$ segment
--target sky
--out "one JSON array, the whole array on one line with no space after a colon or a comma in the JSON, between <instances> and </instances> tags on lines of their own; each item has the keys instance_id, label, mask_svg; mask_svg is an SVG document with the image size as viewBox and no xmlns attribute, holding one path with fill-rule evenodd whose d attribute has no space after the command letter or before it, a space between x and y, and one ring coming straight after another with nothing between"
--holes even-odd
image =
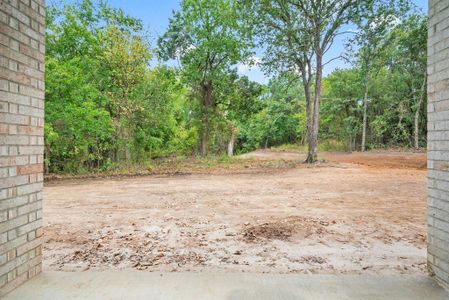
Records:
<instances>
[{"instance_id":1,"label":"sky","mask_svg":"<svg viewBox=\"0 0 449 300\"><path fill-rule=\"evenodd\" d=\"M179 6L180 0L108 0L109 4L114 7L121 8L127 13L132 16L142 20L146 28L150 33L154 44L159 36L163 34L167 28L169 19L172 15L173 10L178 10ZM269 79L257 66L250 69L244 65L238 65L239 74L248 76L252 80L261 83L267 83ZM345 37L343 35L335 41L333 46L327 54L328 59L337 57L344 51L344 41ZM340 60L335 60L324 67L324 75L328 74L337 68L343 68L347 66L346 63ZM427 0L413 0L417 7L421 9L427 14L428 6ZM261 55L259 52L255 55Z\"/></svg>"}]
</instances>

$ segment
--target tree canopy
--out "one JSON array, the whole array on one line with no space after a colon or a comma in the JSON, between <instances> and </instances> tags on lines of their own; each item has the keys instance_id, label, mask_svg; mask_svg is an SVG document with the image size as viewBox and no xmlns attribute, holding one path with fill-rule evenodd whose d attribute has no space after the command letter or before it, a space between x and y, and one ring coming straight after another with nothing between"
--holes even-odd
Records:
<instances>
[{"instance_id":1,"label":"tree canopy","mask_svg":"<svg viewBox=\"0 0 449 300\"><path fill-rule=\"evenodd\" d=\"M307 150L309 163L315 161L319 150L362 150L383 147L426 147L426 53L427 19L407 1L371 0L319 1L291 0L183 0L179 9L173 13L166 31L153 43L141 20L99 1L80 0L60 6L50 6L47 11L45 163L47 172L84 172L99 171L145 164L160 157L176 155L231 155L284 144L295 144ZM341 56L351 58L346 68L326 72L327 61L340 58L327 56L337 37L348 32L349 46ZM258 65L271 78L267 84L255 83L236 70L241 63L250 66ZM261 62L253 56L256 51L264 53Z\"/></svg>"}]
</instances>

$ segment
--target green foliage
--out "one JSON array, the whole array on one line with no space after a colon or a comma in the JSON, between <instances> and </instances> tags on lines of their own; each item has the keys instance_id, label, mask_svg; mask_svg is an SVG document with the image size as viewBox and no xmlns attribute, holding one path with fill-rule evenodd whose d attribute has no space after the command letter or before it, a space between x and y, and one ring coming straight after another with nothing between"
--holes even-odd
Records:
<instances>
[{"instance_id":1,"label":"green foliage","mask_svg":"<svg viewBox=\"0 0 449 300\"><path fill-rule=\"evenodd\" d=\"M201 155L207 155L211 144L210 137L219 127L220 116L224 113L217 110L217 104L222 101L219 89L220 82L227 74L232 66L249 58L252 42L250 28L242 14L239 1L229 0L182 0L180 11L174 13L170 20L168 30L159 40L159 53L164 60L175 59L180 59L183 79L189 86L192 94L198 99L197 114L200 121L198 125L201 132Z\"/></svg>"},{"instance_id":2,"label":"green foliage","mask_svg":"<svg viewBox=\"0 0 449 300\"><path fill-rule=\"evenodd\" d=\"M426 106L425 74L426 70L426 38L427 34L426 23L426 18L421 15L410 15L390 30L385 38L389 44L383 47L383 65L377 67L377 72L371 72L368 96L367 148L388 147L392 146L417 147L414 141L414 137L417 130L418 146L425 144L426 126L426 114L425 109L418 109ZM366 82L366 65L360 60L351 69L334 71L325 81L325 98L323 104L323 111L321 136L325 139L347 140L353 145L349 148L353 150L360 149L363 119L363 87Z\"/></svg>"},{"instance_id":3,"label":"green foliage","mask_svg":"<svg viewBox=\"0 0 449 300\"><path fill-rule=\"evenodd\" d=\"M356 18L351 9L336 26L353 18L360 30L353 41L359 48L353 49L356 59L350 69L334 71L323 80L321 89L316 89L322 81L316 81L316 54L311 47L310 14L300 7L301 1L278 1L187 0L181 1L181 9L173 14L167 31L158 41L158 49L152 47L140 21L102 2L81 0L58 8L51 6L47 9L45 163L47 171L73 173L130 169L137 165L152 169L156 163L155 158L178 156L178 159L209 153L218 157L197 160L207 165L231 163L224 154L231 145L236 153L294 143L294 149L304 150L308 137L308 112L313 112L315 94L322 93L318 151L356 150L361 148L364 109L366 104L366 148L397 146L425 146L426 120L426 51L427 19L421 15L409 14L405 0L400 2L400 8L389 6L390 0L380 1L365 0L367 5ZM238 63L253 64L252 52L256 36L267 47L262 68L275 75L266 86L239 76L236 70ZM178 59L180 68L152 64L154 57L167 61ZM297 19L292 8L306 14L307 19ZM387 18L393 11L401 12L401 20ZM327 22L324 27L336 34Z\"/></svg>"},{"instance_id":4,"label":"green foliage","mask_svg":"<svg viewBox=\"0 0 449 300\"><path fill-rule=\"evenodd\" d=\"M356 69L350 69L346 70L336 70L324 80L324 92L322 106L321 131L321 138L325 140L332 140L347 141L347 150L353 149L355 140L361 129L362 117L362 112L363 84L363 78L361 72Z\"/></svg>"},{"instance_id":5,"label":"green foliage","mask_svg":"<svg viewBox=\"0 0 449 300\"><path fill-rule=\"evenodd\" d=\"M161 67L152 70L148 68L152 50L146 40L140 21L126 15L123 11L110 8L105 3L95 4L89 0L85 0L71 5L66 5L59 9L51 6L48 10L47 20L48 28L47 36L46 121L46 150L45 157L48 170L55 172L78 172L94 170L104 170L119 165L141 161L155 156L178 152L190 154L195 146L196 129L189 126L185 95L186 91L179 82L174 71Z\"/></svg>"},{"instance_id":6,"label":"green foliage","mask_svg":"<svg viewBox=\"0 0 449 300\"><path fill-rule=\"evenodd\" d=\"M190 83L197 85L206 79L213 80L219 79L223 71L246 58L251 54L250 50L252 43L249 28L242 17L238 2L231 0L182 0L180 11L174 13L170 20L168 30L159 40L159 54L164 60L180 58L183 74Z\"/></svg>"},{"instance_id":7,"label":"green foliage","mask_svg":"<svg viewBox=\"0 0 449 300\"><path fill-rule=\"evenodd\" d=\"M80 168L87 168L97 166L102 163L111 147L112 129L112 119L104 107L108 101L90 82L88 78L79 66L79 60L75 58L64 62L59 62L51 58L47 58L47 71L46 88L46 125L45 129L46 137L46 158L51 171L76 171Z\"/></svg>"},{"instance_id":8,"label":"green foliage","mask_svg":"<svg viewBox=\"0 0 449 300\"><path fill-rule=\"evenodd\" d=\"M265 148L287 143L303 143L306 135L306 118L301 86L295 76L289 73L285 73L280 76L272 79L257 101L258 111L248 118L246 122L241 125L241 133L238 138L238 142L242 152L249 151L259 148Z\"/></svg>"}]
</instances>

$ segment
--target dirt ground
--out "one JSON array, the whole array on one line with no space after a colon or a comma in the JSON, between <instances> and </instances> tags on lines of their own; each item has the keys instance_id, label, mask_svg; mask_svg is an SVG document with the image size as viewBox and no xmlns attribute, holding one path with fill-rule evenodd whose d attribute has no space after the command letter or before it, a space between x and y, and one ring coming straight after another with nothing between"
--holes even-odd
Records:
<instances>
[{"instance_id":1,"label":"dirt ground","mask_svg":"<svg viewBox=\"0 0 449 300\"><path fill-rule=\"evenodd\" d=\"M66 180L47 182L44 192L45 227L44 236L44 268L48 270L80 271L89 269L132 268L140 270L157 271L303 273L375 273L379 274L424 273L426 266L426 237L425 154L413 153L359 153L347 154L325 153L321 155L326 161L311 167L299 164L292 168L277 168L267 172L244 172L245 159L276 160L299 160L303 155L292 152L259 151L241 158L242 171L220 173L167 176L146 176L127 178Z\"/></svg>"},{"instance_id":2,"label":"dirt ground","mask_svg":"<svg viewBox=\"0 0 449 300\"><path fill-rule=\"evenodd\" d=\"M385 168L414 169L420 169L425 170L427 167L427 161L426 154L418 152L417 153L409 152L378 151L376 152L355 152L351 153L331 152L322 153L319 155L319 159L325 162L339 162L363 165L373 167ZM249 159L255 159L265 161L270 161L278 159L284 161L305 160L305 154L291 151L282 151L261 150L242 155L240 158Z\"/></svg>"}]
</instances>

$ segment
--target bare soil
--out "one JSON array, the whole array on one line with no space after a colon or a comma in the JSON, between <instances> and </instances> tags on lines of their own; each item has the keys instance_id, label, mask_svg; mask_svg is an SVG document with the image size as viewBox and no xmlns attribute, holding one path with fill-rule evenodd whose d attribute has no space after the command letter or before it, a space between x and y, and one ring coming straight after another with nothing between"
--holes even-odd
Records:
<instances>
[{"instance_id":1,"label":"bare soil","mask_svg":"<svg viewBox=\"0 0 449 300\"><path fill-rule=\"evenodd\" d=\"M395 168L416 169L425 170L427 167L427 159L426 154L421 152L391 151L384 150L386 151L366 152L354 152L350 153L334 152L330 152L320 153L319 158L321 161L328 162L342 162L363 165L372 167L389 168ZM246 159L253 159L263 161L271 161L277 159L285 162L288 161L296 161L305 160L306 157L304 153L288 151L258 150L241 156L239 157Z\"/></svg>"},{"instance_id":2,"label":"bare soil","mask_svg":"<svg viewBox=\"0 0 449 300\"><path fill-rule=\"evenodd\" d=\"M347 154L325 153L321 156L327 160L313 166L276 164L280 160L300 160L302 154L291 152L258 151L242 158L230 169L210 169L210 174L144 176L130 178L84 179L47 182L44 192L45 227L44 236L44 267L48 270L80 271L90 269L131 268L150 271L183 271L295 273L378 273L386 274L423 273L426 267L426 233L425 154L413 153L359 153ZM247 171L247 159L269 160L276 168Z\"/></svg>"}]
</instances>

